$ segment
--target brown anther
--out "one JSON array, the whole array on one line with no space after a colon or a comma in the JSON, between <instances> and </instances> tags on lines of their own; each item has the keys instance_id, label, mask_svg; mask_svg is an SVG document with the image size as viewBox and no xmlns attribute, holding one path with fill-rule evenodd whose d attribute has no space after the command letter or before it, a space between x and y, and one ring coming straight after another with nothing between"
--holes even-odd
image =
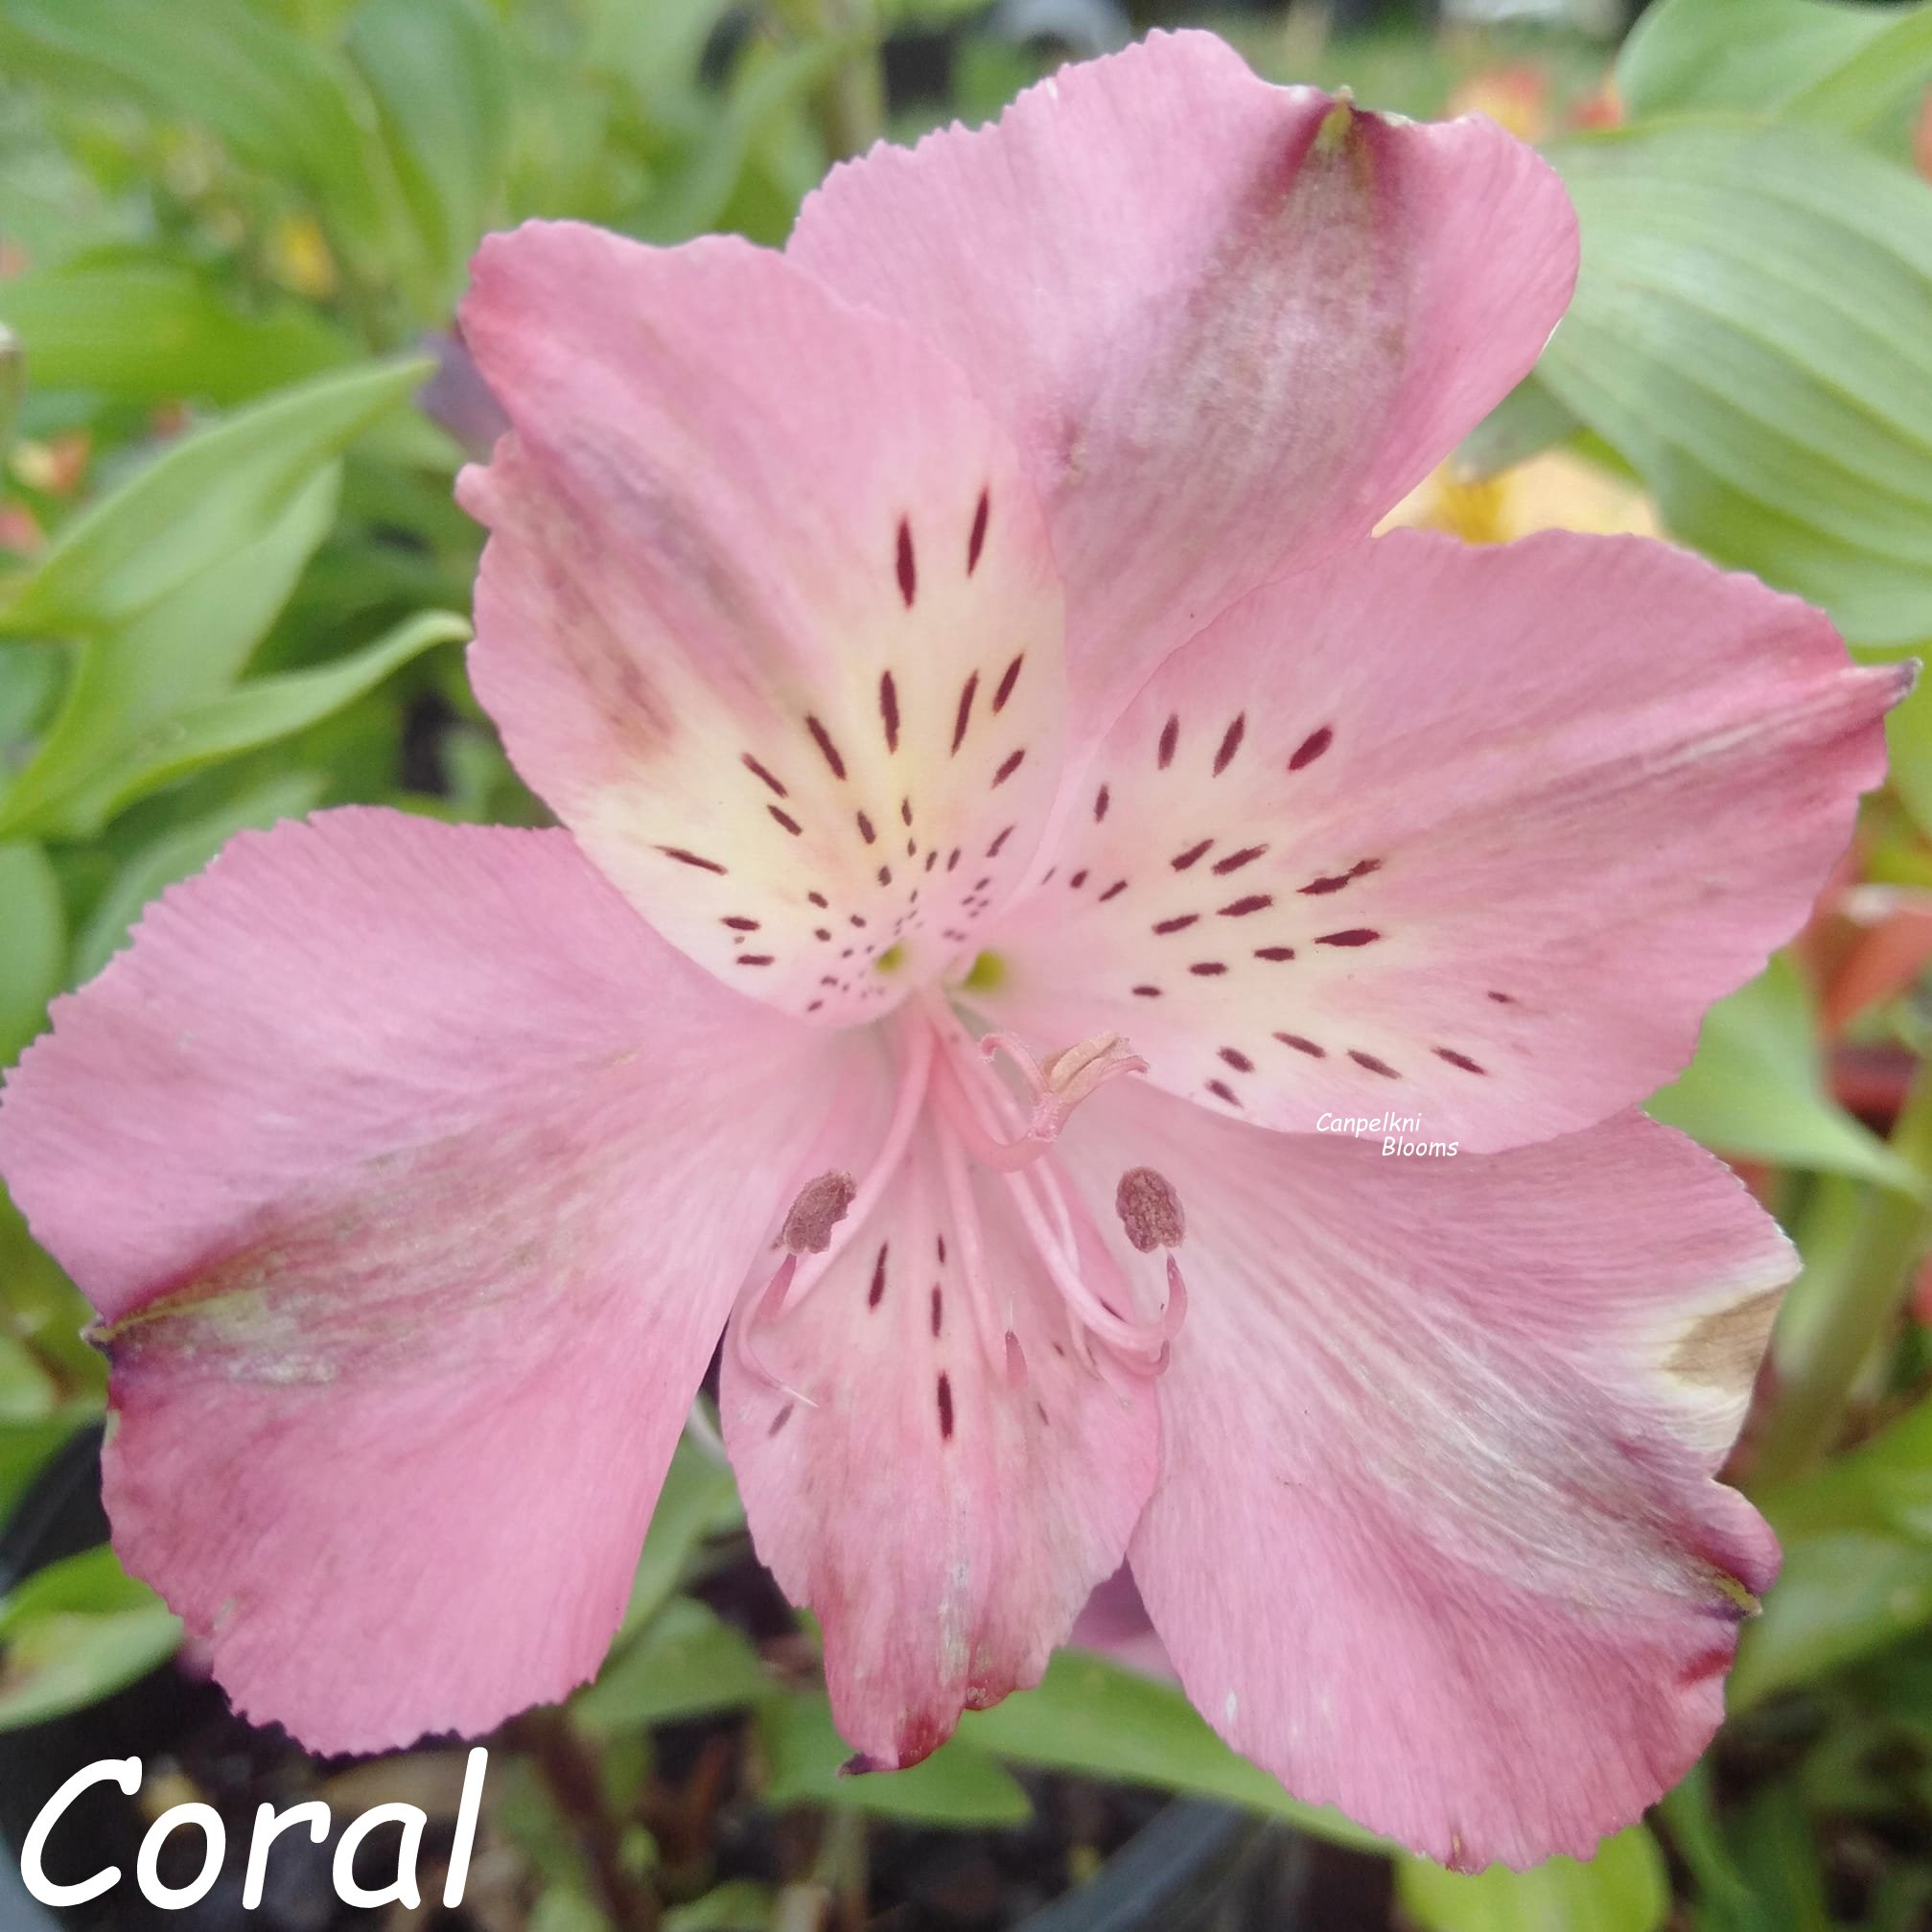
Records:
<instances>
[{"instance_id":1,"label":"brown anther","mask_svg":"<svg viewBox=\"0 0 1932 1932\"><path fill-rule=\"evenodd\" d=\"M1117 1187L1115 1207L1128 1238L1135 1249L1145 1254L1158 1247L1172 1248L1180 1245L1186 1229L1180 1199L1171 1183L1155 1170L1140 1166L1123 1174Z\"/></svg>"},{"instance_id":2,"label":"brown anther","mask_svg":"<svg viewBox=\"0 0 1932 1932\"><path fill-rule=\"evenodd\" d=\"M843 1220L856 1193L856 1182L849 1173L834 1171L817 1176L801 1191L785 1218L779 1243L792 1254L823 1253L829 1245L832 1228Z\"/></svg>"}]
</instances>

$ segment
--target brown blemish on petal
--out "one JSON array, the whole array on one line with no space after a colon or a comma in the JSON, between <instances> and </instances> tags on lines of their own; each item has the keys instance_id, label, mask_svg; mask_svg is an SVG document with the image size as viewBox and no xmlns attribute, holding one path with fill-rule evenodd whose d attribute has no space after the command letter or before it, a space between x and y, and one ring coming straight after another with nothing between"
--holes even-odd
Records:
<instances>
[{"instance_id":1,"label":"brown blemish on petal","mask_svg":"<svg viewBox=\"0 0 1932 1932\"><path fill-rule=\"evenodd\" d=\"M1665 1371L1678 1379L1737 1396L1748 1392L1755 1380L1782 1294L1781 1289L1764 1291L1699 1318L1677 1343L1664 1362Z\"/></svg>"}]
</instances>

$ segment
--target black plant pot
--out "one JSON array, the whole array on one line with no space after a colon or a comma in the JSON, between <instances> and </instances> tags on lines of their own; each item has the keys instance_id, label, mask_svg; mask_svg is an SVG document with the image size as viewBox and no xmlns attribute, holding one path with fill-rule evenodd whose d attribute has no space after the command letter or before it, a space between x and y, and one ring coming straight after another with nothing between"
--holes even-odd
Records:
<instances>
[{"instance_id":1,"label":"black plant pot","mask_svg":"<svg viewBox=\"0 0 1932 1932\"><path fill-rule=\"evenodd\" d=\"M325 1932L347 1923L379 1923L382 1914L346 1912L334 1897L328 1846L312 1847L304 1831L279 1840L262 1909L244 1912L240 1888L256 1802L278 1798L271 1766L290 1752L279 1733L252 1733L230 1717L219 1688L194 1679L171 1662L117 1694L67 1716L0 1734L0 1837L12 1854L0 1859L0 1932ZM1169 1804L1121 1848L1091 1881L1017 1921L1012 1932L1317 1932L1380 1924L1383 1916L1315 1914L1309 1902L1325 1849L1238 1809L1200 1800ZM102 1758L139 1756L147 1767L178 1754L185 1738L221 1734L242 1798L228 1817L228 1864L208 1896L186 1910L163 1912L140 1897L132 1873L148 1820L116 1784L91 1786L66 1812L49 1860L54 1878L69 1882L112 1863L122 1868L122 1883L90 1905L58 1910L33 1900L19 1876L18 1851L40 1809L73 1773ZM67 1444L43 1472L0 1537L0 1594L36 1571L105 1541L108 1528L100 1499L100 1432L93 1429ZM85 1872L61 1870L60 1847L85 1854Z\"/></svg>"}]
</instances>

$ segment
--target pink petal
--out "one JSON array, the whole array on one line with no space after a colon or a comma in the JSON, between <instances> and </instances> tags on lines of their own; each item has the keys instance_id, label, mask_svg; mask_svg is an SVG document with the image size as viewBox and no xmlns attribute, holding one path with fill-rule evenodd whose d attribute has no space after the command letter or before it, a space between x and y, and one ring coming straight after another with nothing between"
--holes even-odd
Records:
<instances>
[{"instance_id":1,"label":"pink petal","mask_svg":"<svg viewBox=\"0 0 1932 1932\"><path fill-rule=\"evenodd\" d=\"M1598 1837L1628 1823L1689 1767L1717 1725L1743 1597L1773 1580L1776 1542L1749 1503L1711 1478L1740 1421L1779 1289L1796 1268L1790 1249L1729 1171L1682 1137L1636 1114L1547 1145L1486 1157L1385 1158L1375 1145L1282 1137L1142 1089L1123 1089L1070 1158L1090 1196L1151 1145L1185 1204L1190 1312L1160 1385L1163 1471L1130 1555L1151 1616L1193 1701L1230 1743L1274 1772L1298 1798L1328 1803L1429 1855L1466 1866L1589 1852Z\"/></svg>"},{"instance_id":2,"label":"pink petal","mask_svg":"<svg viewBox=\"0 0 1932 1932\"><path fill-rule=\"evenodd\" d=\"M1079 1362L1073 1328L1011 1211L983 1177L975 1202L991 1292L974 1293L966 1268L971 1240L948 1201L937 1141L923 1126L887 1199L851 1235L823 1278L752 1343L780 1388L750 1370L728 1340L720 1413L758 1552L793 1600L813 1610L824 1625L828 1686L839 1729L874 1769L918 1762L950 1735L960 1714L1036 1683L1095 1584L1117 1568L1152 1480L1156 1447L1154 1402L1149 1384L1123 1373L1106 1380Z\"/></svg>"},{"instance_id":3,"label":"pink petal","mask_svg":"<svg viewBox=\"0 0 1932 1932\"><path fill-rule=\"evenodd\" d=\"M484 244L462 313L466 340L515 428L487 469L465 472L462 500L491 527L479 586L473 677L522 772L663 936L744 991L825 1022L871 1017L966 941L989 902L1020 878L1059 775L1063 707L1060 599L1043 524L1010 444L944 359L894 321L850 311L778 256L720 238L664 252L576 224L533 224Z\"/></svg>"},{"instance_id":4,"label":"pink petal","mask_svg":"<svg viewBox=\"0 0 1932 1932\"><path fill-rule=\"evenodd\" d=\"M826 1038L723 989L655 939L562 833L452 826L361 809L235 840L203 876L167 895L99 980L55 1008L55 1028L9 1078L0 1110L0 1165L32 1226L104 1315L116 1419L105 1481L117 1548L213 1649L213 1669L240 1708L326 1752L394 1747L431 1730L485 1731L516 1707L559 1696L594 1670L619 1618L660 1479L731 1301L829 1103L840 1065Z\"/></svg>"},{"instance_id":5,"label":"pink petal","mask_svg":"<svg viewBox=\"0 0 1932 1932\"><path fill-rule=\"evenodd\" d=\"M804 205L787 253L843 295L911 321L956 360L1012 424L1047 513L1069 598L1069 677L1097 732L1162 655L1247 591L1364 534L1529 369L1569 299L1577 259L1573 217L1557 176L1527 148L1478 118L1430 128L1346 110L1315 89L1268 86L1213 35L1158 34L1120 56L1067 69L1022 96L992 128L933 133L910 152L884 147L836 172Z\"/></svg>"},{"instance_id":6,"label":"pink petal","mask_svg":"<svg viewBox=\"0 0 1932 1932\"><path fill-rule=\"evenodd\" d=\"M1274 1128L1332 1131L1337 1119L1415 1114L1424 1136L1488 1151L1571 1130L1640 1100L1685 1064L1708 1004L1746 981L1797 927L1852 827L1856 799L1885 769L1880 716L1910 683L1907 668L1854 669L1823 614L1653 541L1551 533L1493 549L1400 530L1249 599L1167 663L1122 718L1080 785L1046 885L1004 919L991 942L1005 968L976 999L991 1018L1047 1040L1118 1029L1168 1089Z\"/></svg>"}]
</instances>

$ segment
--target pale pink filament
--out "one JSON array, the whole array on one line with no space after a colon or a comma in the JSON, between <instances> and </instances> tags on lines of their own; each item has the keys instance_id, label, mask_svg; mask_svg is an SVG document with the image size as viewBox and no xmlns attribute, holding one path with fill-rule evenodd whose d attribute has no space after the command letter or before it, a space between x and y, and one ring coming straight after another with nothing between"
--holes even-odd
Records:
<instances>
[{"instance_id":1,"label":"pale pink filament","mask_svg":"<svg viewBox=\"0 0 1932 1932\"><path fill-rule=\"evenodd\" d=\"M893 1112L878 1149L823 1252L786 1255L761 1289L744 1294L733 1326L738 1361L763 1381L811 1408L815 1399L781 1380L759 1356L754 1331L780 1318L806 1296L860 1228L896 1176L922 1117L933 1128L974 1332L993 1373L1013 1385L1029 1377L1010 1286L1003 1296L991 1279L971 1176L972 1162L1000 1175L1041 1265L1065 1304L1078 1355L1088 1367L1105 1370L1092 1352L1095 1341L1133 1374L1160 1373L1187 1306L1178 1264L1167 1257L1167 1297L1152 1319L1129 1318L1136 1297L1074 1191L1065 1187L1047 1154L1073 1111L1102 1084L1146 1066L1117 1036L1100 1035L1042 1062L1018 1038L998 1033L976 1041L937 991L908 1007L898 1024L901 1061ZM1027 1106L991 1073L988 1062L999 1052L1010 1057L1027 1089Z\"/></svg>"}]
</instances>

